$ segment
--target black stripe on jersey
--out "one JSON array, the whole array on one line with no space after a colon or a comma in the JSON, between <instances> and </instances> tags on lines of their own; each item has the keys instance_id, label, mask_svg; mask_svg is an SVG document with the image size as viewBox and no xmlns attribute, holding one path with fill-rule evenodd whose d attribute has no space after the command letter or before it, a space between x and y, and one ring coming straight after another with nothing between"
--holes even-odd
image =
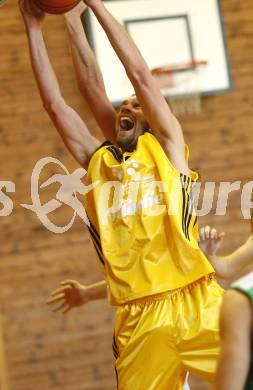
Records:
<instances>
[{"instance_id":1,"label":"black stripe on jersey","mask_svg":"<svg viewBox=\"0 0 253 390\"><path fill-rule=\"evenodd\" d=\"M180 178L181 183L183 200L182 219L182 228L184 235L185 233L186 238L188 238L186 234L186 215L188 204L188 197L187 190L188 186L187 177L181 173Z\"/></svg>"},{"instance_id":2,"label":"black stripe on jersey","mask_svg":"<svg viewBox=\"0 0 253 390\"><path fill-rule=\"evenodd\" d=\"M185 235L184 217L185 209L185 194L184 189L183 176L181 173L180 178L182 192L183 202L182 217L182 229Z\"/></svg>"},{"instance_id":3,"label":"black stripe on jersey","mask_svg":"<svg viewBox=\"0 0 253 390\"><path fill-rule=\"evenodd\" d=\"M191 223L194 206L194 200L192 195L191 180L190 178L183 174L182 175L181 173L180 178L182 189L183 202L182 217L182 229L185 236L188 240L190 240L189 231L190 223Z\"/></svg>"},{"instance_id":4,"label":"black stripe on jersey","mask_svg":"<svg viewBox=\"0 0 253 390\"><path fill-rule=\"evenodd\" d=\"M93 232L99 241L100 244L100 237L94 226L90 220L89 218L90 227L91 227Z\"/></svg>"},{"instance_id":5,"label":"black stripe on jersey","mask_svg":"<svg viewBox=\"0 0 253 390\"><path fill-rule=\"evenodd\" d=\"M112 153L114 157L118 162L122 162L123 161L123 157L122 155L114 145L112 145L108 147L107 150L108 150Z\"/></svg>"},{"instance_id":6,"label":"black stripe on jersey","mask_svg":"<svg viewBox=\"0 0 253 390\"><path fill-rule=\"evenodd\" d=\"M94 228L94 227L91 223L90 227L87 228L89 229L91 236L92 234L92 237L95 241L102 253L102 248L100 238L98 234Z\"/></svg>"},{"instance_id":7,"label":"black stripe on jersey","mask_svg":"<svg viewBox=\"0 0 253 390\"><path fill-rule=\"evenodd\" d=\"M196 225L197 221L197 217L196 215L195 220L193 226L194 227Z\"/></svg>"},{"instance_id":8,"label":"black stripe on jersey","mask_svg":"<svg viewBox=\"0 0 253 390\"><path fill-rule=\"evenodd\" d=\"M108 150L112 153L114 157L118 162L122 162L123 160L123 156L117 148L113 145L111 141L108 140L104 142L95 150L94 154L95 153L103 147L108 146L107 149Z\"/></svg>"},{"instance_id":9,"label":"black stripe on jersey","mask_svg":"<svg viewBox=\"0 0 253 390\"><path fill-rule=\"evenodd\" d=\"M112 344L113 354L116 360L118 358L119 354L119 352L116 342L115 334L113 334L113 340Z\"/></svg>"},{"instance_id":10,"label":"black stripe on jersey","mask_svg":"<svg viewBox=\"0 0 253 390\"><path fill-rule=\"evenodd\" d=\"M190 185L189 189L188 202L188 213L186 223L186 234L188 239L190 240L189 233L189 228L192 217L193 212L194 208L194 201L192 191L191 179L189 179L189 183Z\"/></svg>"},{"instance_id":11,"label":"black stripe on jersey","mask_svg":"<svg viewBox=\"0 0 253 390\"><path fill-rule=\"evenodd\" d=\"M108 140L107 140L105 141L97 148L95 152L102 148L102 147L114 145Z\"/></svg>"},{"instance_id":12,"label":"black stripe on jersey","mask_svg":"<svg viewBox=\"0 0 253 390\"><path fill-rule=\"evenodd\" d=\"M104 259L103 257L101 244L100 244L94 234L94 233L90 227L88 227L88 229L91 235L93 244L94 246L98 256L100 260L103 265L104 267L105 265Z\"/></svg>"},{"instance_id":13,"label":"black stripe on jersey","mask_svg":"<svg viewBox=\"0 0 253 390\"><path fill-rule=\"evenodd\" d=\"M100 237L94 226L90 220L89 218L90 227L89 225L88 228L88 229L91 235L92 241L99 258L102 264L105 266L104 256L103 255L103 251L102 249Z\"/></svg>"},{"instance_id":14,"label":"black stripe on jersey","mask_svg":"<svg viewBox=\"0 0 253 390\"><path fill-rule=\"evenodd\" d=\"M187 227L187 222L189 214L190 199L189 194L190 183L190 179L189 177L185 177L185 178L187 185L185 189L186 199L186 208L184 218L185 230L185 234L188 239L189 239L189 235Z\"/></svg>"},{"instance_id":15,"label":"black stripe on jersey","mask_svg":"<svg viewBox=\"0 0 253 390\"><path fill-rule=\"evenodd\" d=\"M114 345L112 345L113 354L115 359L119 358L118 357L118 353L117 348L116 350Z\"/></svg>"},{"instance_id":16,"label":"black stripe on jersey","mask_svg":"<svg viewBox=\"0 0 253 390\"><path fill-rule=\"evenodd\" d=\"M192 217L193 209L194 209L194 205L192 196L191 189L190 190L189 200L190 208L188 216L188 219L186 223L186 231L187 237L190 241L189 232L189 228Z\"/></svg>"}]
</instances>

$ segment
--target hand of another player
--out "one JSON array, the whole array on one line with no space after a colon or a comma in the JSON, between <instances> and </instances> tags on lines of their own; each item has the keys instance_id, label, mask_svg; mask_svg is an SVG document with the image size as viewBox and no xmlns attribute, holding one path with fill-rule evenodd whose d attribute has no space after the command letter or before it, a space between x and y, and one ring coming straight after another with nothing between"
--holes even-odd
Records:
<instances>
[{"instance_id":1,"label":"hand of another player","mask_svg":"<svg viewBox=\"0 0 253 390\"><path fill-rule=\"evenodd\" d=\"M210 226L206 226L200 229L199 238L199 246L206 256L209 257L215 256L222 242L225 235L224 231L223 233L218 233L216 229L211 229Z\"/></svg>"},{"instance_id":2,"label":"hand of another player","mask_svg":"<svg viewBox=\"0 0 253 390\"><path fill-rule=\"evenodd\" d=\"M33 27L31 26L41 27L43 21L45 16L44 12L39 9L31 0L20 0L19 3L20 10L23 17L23 19L27 27Z\"/></svg>"},{"instance_id":3,"label":"hand of another player","mask_svg":"<svg viewBox=\"0 0 253 390\"><path fill-rule=\"evenodd\" d=\"M62 287L60 287L51 293L51 297L47 300L47 304L52 305L58 304L58 306L52 310L55 312L61 311L64 314L68 312L72 309L83 305L89 302L91 299L89 294L90 290L89 286L85 286L74 280L67 280L60 283Z\"/></svg>"}]
</instances>

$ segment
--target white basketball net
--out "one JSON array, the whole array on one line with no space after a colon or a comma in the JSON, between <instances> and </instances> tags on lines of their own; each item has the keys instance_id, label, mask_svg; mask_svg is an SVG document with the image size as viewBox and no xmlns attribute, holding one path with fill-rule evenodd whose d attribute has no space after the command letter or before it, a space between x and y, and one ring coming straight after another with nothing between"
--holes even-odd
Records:
<instances>
[{"instance_id":1,"label":"white basketball net","mask_svg":"<svg viewBox=\"0 0 253 390\"><path fill-rule=\"evenodd\" d=\"M199 114L202 110L202 100L200 86L200 81L201 73L206 66L202 64L193 68L184 70L180 72L176 71L170 76L172 78L173 86L161 87L161 90L166 99L175 115L179 116L183 116L189 114ZM159 80L159 75L157 76Z\"/></svg>"}]
</instances>

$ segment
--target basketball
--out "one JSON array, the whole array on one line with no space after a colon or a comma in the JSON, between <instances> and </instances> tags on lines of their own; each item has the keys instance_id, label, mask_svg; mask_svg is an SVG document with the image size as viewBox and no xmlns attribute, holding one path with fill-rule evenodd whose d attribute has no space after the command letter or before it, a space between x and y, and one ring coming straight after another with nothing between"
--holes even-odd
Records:
<instances>
[{"instance_id":1,"label":"basketball","mask_svg":"<svg viewBox=\"0 0 253 390\"><path fill-rule=\"evenodd\" d=\"M80 0L33 0L33 3L39 8L43 11L50 14L63 14L71 10L72 9L78 4Z\"/></svg>"}]
</instances>

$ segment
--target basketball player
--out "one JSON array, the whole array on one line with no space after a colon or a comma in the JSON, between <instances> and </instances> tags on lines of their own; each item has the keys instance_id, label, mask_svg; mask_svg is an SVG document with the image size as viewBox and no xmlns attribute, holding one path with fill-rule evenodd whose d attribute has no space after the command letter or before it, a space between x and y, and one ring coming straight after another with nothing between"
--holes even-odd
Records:
<instances>
[{"instance_id":1,"label":"basketball player","mask_svg":"<svg viewBox=\"0 0 253 390\"><path fill-rule=\"evenodd\" d=\"M124 390L141 389L182 389L187 370L209 381L213 380L219 348L218 315L223 292L213 278L214 270L198 246L198 230L196 217L194 213L191 187L198 175L188 168L188 151L185 145L181 126L170 110L138 49L123 28L106 9L101 0L92 0L85 2L97 18L123 65L136 93L122 103L116 118L116 143L107 142L100 145L98 140L93 137L82 120L64 101L48 57L42 34L43 14L31 15L28 1L21 7L27 32L33 69L44 106L67 147L81 165L88 167L88 185L100 180L98 186L86 196L86 205L90 220L89 228L107 284L111 303L117 307L115 326L114 348L119 388ZM175 201L177 212L168 212ZM174 192L175 183L181 183L179 191ZM100 106L99 100L95 103Z\"/></svg>"},{"instance_id":2,"label":"basketball player","mask_svg":"<svg viewBox=\"0 0 253 390\"><path fill-rule=\"evenodd\" d=\"M216 251L219 245L219 240L217 240L217 233L215 229L208 228L202 230L200 236L200 244L204 250L208 250L210 258L213 262L213 266L218 266L218 272L222 278L233 278L239 274L245 274L245 267L250 266L251 271L236 281L231 284L230 288L225 294L221 310L220 324L221 334L221 352L217 372L215 390L253 390L253 369L252 350L253 344L252 340L253 328L253 274L252 269L253 263L253 233L249 238L241 247L229 256L219 260L216 256Z\"/></svg>"},{"instance_id":3,"label":"basketball player","mask_svg":"<svg viewBox=\"0 0 253 390\"><path fill-rule=\"evenodd\" d=\"M253 327L253 272L251 272L232 284L230 289L226 292L221 311L220 325L221 331L221 352L217 372L215 390L221 390L229 389L232 390L253 390L253 360L252 353L253 343L252 341Z\"/></svg>"},{"instance_id":4,"label":"basketball player","mask_svg":"<svg viewBox=\"0 0 253 390\"><path fill-rule=\"evenodd\" d=\"M230 255L222 257L217 257L216 253L219 248L225 233L218 234L216 230L207 226L200 229L199 245L212 263L215 269L217 276L223 285L228 285L229 281L246 272L246 276L244 276L232 284L231 288L225 295L221 313L222 351L218 368L216 388L219 390L231 389L232 390L253 390L253 366L251 353L252 345L252 325L253 317L252 313L253 297L253 272L247 272L247 268L253 265L252 261L253 257L253 234L251 234L244 244ZM53 292L48 302L50 304L61 304L53 311L61 311L65 314L72 309L86 304L94 300L103 299L107 298L107 287L104 281L87 286L85 286L74 280L67 280L61 283L61 287ZM183 390L189 389L186 382Z\"/></svg>"}]
</instances>

